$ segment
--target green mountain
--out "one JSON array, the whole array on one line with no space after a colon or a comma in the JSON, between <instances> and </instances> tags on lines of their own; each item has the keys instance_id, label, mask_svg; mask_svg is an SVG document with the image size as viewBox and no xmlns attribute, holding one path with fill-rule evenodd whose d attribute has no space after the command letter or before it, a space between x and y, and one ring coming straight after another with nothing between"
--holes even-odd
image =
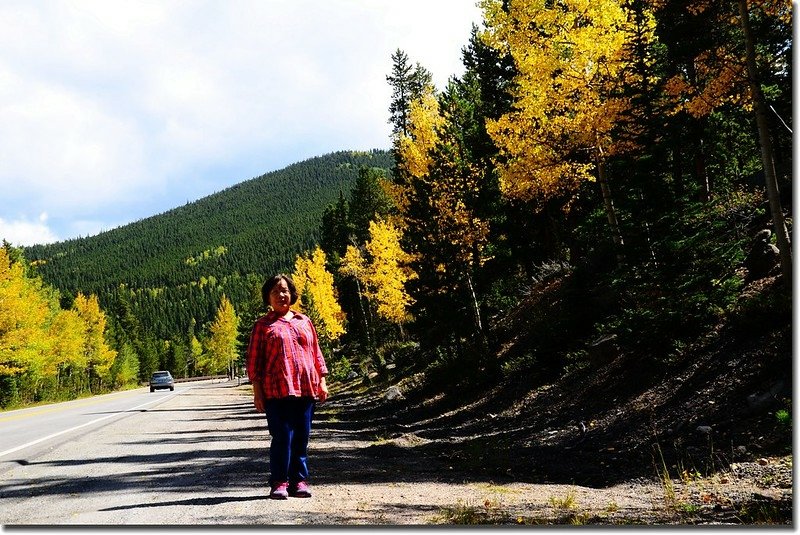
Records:
<instances>
[{"instance_id":1,"label":"green mountain","mask_svg":"<svg viewBox=\"0 0 800 535\"><path fill-rule=\"evenodd\" d=\"M379 168L388 173L394 160L388 151L374 150L369 152L338 152L310 159L241 183L222 191L172 210L90 237L24 248L24 253L45 281L59 289L67 302L78 292L97 294L105 308L113 307L122 292L145 329L158 338L165 339L184 335L193 321L200 326L210 320L223 292L236 304L250 300L254 285L274 272L291 270L296 255L313 247L317 242L322 213L328 204L335 202L340 192L349 192L362 166Z\"/></svg>"}]
</instances>

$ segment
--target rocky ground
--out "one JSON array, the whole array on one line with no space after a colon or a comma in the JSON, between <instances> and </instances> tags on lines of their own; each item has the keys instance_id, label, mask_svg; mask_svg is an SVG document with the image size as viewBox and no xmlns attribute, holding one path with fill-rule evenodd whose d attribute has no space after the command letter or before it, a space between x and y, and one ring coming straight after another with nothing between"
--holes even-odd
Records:
<instances>
[{"instance_id":1,"label":"rocky ground","mask_svg":"<svg viewBox=\"0 0 800 535\"><path fill-rule=\"evenodd\" d=\"M354 502L362 516L354 523L381 524L642 524L646 525L751 524L791 524L792 506L792 455L771 455L728 463L717 470L703 473L678 461L644 460L642 456L611 447L571 447L563 444L569 435L578 440L579 430L551 428L506 427L505 417L487 413L480 402L411 423L403 416L412 411L399 400L388 404L376 394L352 393L346 387L319 408L311 449L314 482L324 494L341 494L341 507Z\"/></svg>"},{"instance_id":2,"label":"rocky ground","mask_svg":"<svg viewBox=\"0 0 800 535\"><path fill-rule=\"evenodd\" d=\"M608 361L572 372L539 386L522 375L493 384L469 384L446 380L430 381L425 375L385 374L367 384L359 379L336 386L331 401L319 407L314 442L327 441L327 448L342 449L342 458L329 458L314 469L326 479L341 474L359 481L415 485L415 501L430 508L427 515L414 517L413 522L449 523L708 524L792 524L792 439L791 408L791 322L777 322L745 332L740 325L721 326L687 349L683 359L655 372L646 358L623 350ZM343 435L359 443L336 445ZM509 344L514 345L525 333L516 333Z\"/></svg>"}]
</instances>

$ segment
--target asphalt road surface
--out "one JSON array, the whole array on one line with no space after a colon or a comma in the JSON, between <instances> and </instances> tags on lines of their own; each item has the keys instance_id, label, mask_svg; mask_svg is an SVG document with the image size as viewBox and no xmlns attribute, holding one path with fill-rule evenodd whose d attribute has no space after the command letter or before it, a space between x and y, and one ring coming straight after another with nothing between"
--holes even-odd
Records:
<instances>
[{"instance_id":1,"label":"asphalt road surface","mask_svg":"<svg viewBox=\"0 0 800 535\"><path fill-rule=\"evenodd\" d=\"M0 522L4 525L220 525L269 523L296 524L294 513L264 515L254 505L259 501L266 502L267 446L268 436L263 417L255 412L245 388L234 383L177 384L174 392L143 389L63 403L0 413Z\"/></svg>"}]
</instances>

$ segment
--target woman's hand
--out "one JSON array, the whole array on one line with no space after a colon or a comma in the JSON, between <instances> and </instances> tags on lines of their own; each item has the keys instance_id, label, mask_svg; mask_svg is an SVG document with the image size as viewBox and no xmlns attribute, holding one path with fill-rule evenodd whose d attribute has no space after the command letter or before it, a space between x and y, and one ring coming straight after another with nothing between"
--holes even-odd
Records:
<instances>
[{"instance_id":1,"label":"woman's hand","mask_svg":"<svg viewBox=\"0 0 800 535\"><path fill-rule=\"evenodd\" d=\"M257 412L261 413L265 413L265 395L263 390L263 386L259 383L253 383L254 405Z\"/></svg>"},{"instance_id":2,"label":"woman's hand","mask_svg":"<svg viewBox=\"0 0 800 535\"><path fill-rule=\"evenodd\" d=\"M322 377L319 385L318 394L318 398L319 402L325 402L328 397L328 388L326 384L326 380L325 377Z\"/></svg>"}]
</instances>

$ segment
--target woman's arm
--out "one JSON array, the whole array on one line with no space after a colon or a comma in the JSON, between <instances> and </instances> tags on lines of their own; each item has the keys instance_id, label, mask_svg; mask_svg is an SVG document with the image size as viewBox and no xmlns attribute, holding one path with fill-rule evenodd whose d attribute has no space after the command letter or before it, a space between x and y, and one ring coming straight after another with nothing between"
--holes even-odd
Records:
<instances>
[{"instance_id":1,"label":"woman's arm","mask_svg":"<svg viewBox=\"0 0 800 535\"><path fill-rule=\"evenodd\" d=\"M317 393L317 397L320 402L324 402L328 396L328 389L325 377L328 373L328 370L319 344L317 331L313 323L309 319L309 325L311 326L312 338L313 336L312 343L314 364L317 372L321 376Z\"/></svg>"},{"instance_id":2,"label":"woman's arm","mask_svg":"<svg viewBox=\"0 0 800 535\"><path fill-rule=\"evenodd\" d=\"M326 377L322 376L319 384L318 399L321 403L327 400L328 394L328 388L326 384Z\"/></svg>"},{"instance_id":3,"label":"woman's arm","mask_svg":"<svg viewBox=\"0 0 800 535\"><path fill-rule=\"evenodd\" d=\"M265 353L264 334L257 321L252 330L247 352L247 371L249 379L253 387L253 399L256 410L261 413L265 413L265 401L266 397L264 389L264 363Z\"/></svg>"},{"instance_id":4,"label":"woman's arm","mask_svg":"<svg viewBox=\"0 0 800 535\"><path fill-rule=\"evenodd\" d=\"M254 400L254 405L257 412L261 413L265 413L265 402L266 398L263 385L259 380L258 382L252 383L253 388Z\"/></svg>"}]
</instances>

